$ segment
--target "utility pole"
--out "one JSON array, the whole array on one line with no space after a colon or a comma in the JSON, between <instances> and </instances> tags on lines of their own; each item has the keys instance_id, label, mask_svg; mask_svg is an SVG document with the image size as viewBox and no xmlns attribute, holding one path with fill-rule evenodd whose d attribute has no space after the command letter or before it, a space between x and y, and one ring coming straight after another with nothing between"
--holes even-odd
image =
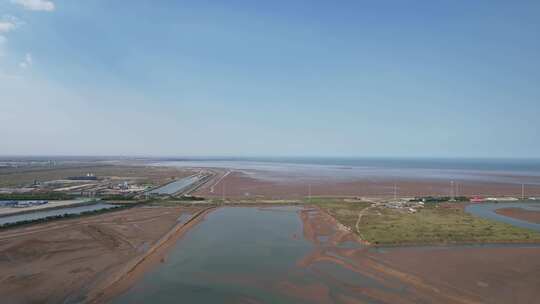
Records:
<instances>
[{"instance_id":1,"label":"utility pole","mask_svg":"<svg viewBox=\"0 0 540 304\"><path fill-rule=\"evenodd\" d=\"M309 203L311 203L311 183L309 183L308 186L308 195Z\"/></svg>"},{"instance_id":2,"label":"utility pole","mask_svg":"<svg viewBox=\"0 0 540 304\"><path fill-rule=\"evenodd\" d=\"M520 185L522 186L521 189L521 196L522 200L525 200L525 186L524 184Z\"/></svg>"},{"instance_id":3,"label":"utility pole","mask_svg":"<svg viewBox=\"0 0 540 304\"><path fill-rule=\"evenodd\" d=\"M397 201L397 186L394 182L394 201Z\"/></svg>"},{"instance_id":4,"label":"utility pole","mask_svg":"<svg viewBox=\"0 0 540 304\"><path fill-rule=\"evenodd\" d=\"M455 196L454 185L454 181L451 181L451 201L455 201Z\"/></svg>"}]
</instances>

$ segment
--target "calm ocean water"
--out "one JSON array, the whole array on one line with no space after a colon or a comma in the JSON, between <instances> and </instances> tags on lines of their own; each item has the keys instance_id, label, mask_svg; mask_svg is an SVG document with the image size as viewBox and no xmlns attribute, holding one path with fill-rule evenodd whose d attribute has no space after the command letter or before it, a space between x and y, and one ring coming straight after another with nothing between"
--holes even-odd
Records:
<instances>
[{"instance_id":1,"label":"calm ocean water","mask_svg":"<svg viewBox=\"0 0 540 304\"><path fill-rule=\"evenodd\" d=\"M273 180L281 180L289 178L316 179L340 179L344 180L365 179L435 179L511 183L520 183L540 185L540 159L440 159L418 158L296 158L290 157L274 158L175 158L155 160L154 165L172 165L182 167L202 167L225 168L239 170L258 178Z\"/></svg>"},{"instance_id":2,"label":"calm ocean water","mask_svg":"<svg viewBox=\"0 0 540 304\"><path fill-rule=\"evenodd\" d=\"M540 175L540 158L536 159L492 159L470 158L351 158L343 157L339 158L335 157L239 157L188 157L186 158L175 158L161 159L164 161L170 161L206 163L246 163L289 164L317 165L332 166L370 167L377 168L405 168L428 169L449 169L472 170L500 171L517 172L535 172Z\"/></svg>"}]
</instances>

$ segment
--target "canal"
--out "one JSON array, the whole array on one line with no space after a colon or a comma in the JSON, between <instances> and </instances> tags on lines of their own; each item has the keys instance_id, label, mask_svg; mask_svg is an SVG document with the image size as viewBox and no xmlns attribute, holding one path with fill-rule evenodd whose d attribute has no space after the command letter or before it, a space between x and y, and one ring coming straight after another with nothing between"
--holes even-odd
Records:
<instances>
[{"instance_id":1,"label":"canal","mask_svg":"<svg viewBox=\"0 0 540 304\"><path fill-rule=\"evenodd\" d=\"M514 218L500 214L496 213L496 210L506 208L520 208L526 210L540 212L540 203L536 202L532 202L520 201L521 202L499 203L484 203L474 204L468 205L465 209L465 211L474 215L480 217L491 220L502 222L513 225L518 227L525 228L533 230L540 232L540 224L530 222Z\"/></svg>"},{"instance_id":2,"label":"canal","mask_svg":"<svg viewBox=\"0 0 540 304\"><path fill-rule=\"evenodd\" d=\"M93 204L71 207L55 209L51 209L13 215L0 217L0 226L8 224L14 224L20 222L27 221L31 221L64 215L77 215L82 213L107 209L117 208L119 206L105 203L96 203Z\"/></svg>"},{"instance_id":3,"label":"canal","mask_svg":"<svg viewBox=\"0 0 540 304\"><path fill-rule=\"evenodd\" d=\"M150 191L149 194L162 195L172 195L179 192L184 191L200 180L200 175L194 175L174 181L156 189Z\"/></svg>"}]
</instances>

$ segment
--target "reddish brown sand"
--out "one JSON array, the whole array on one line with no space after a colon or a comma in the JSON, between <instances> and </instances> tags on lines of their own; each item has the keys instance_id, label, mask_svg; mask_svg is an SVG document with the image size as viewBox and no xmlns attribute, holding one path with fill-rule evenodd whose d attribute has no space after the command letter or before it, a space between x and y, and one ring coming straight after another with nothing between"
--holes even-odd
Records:
<instances>
[{"instance_id":1,"label":"reddish brown sand","mask_svg":"<svg viewBox=\"0 0 540 304\"><path fill-rule=\"evenodd\" d=\"M497 209L495 212L502 215L508 216L513 218L530 222L535 223L540 223L540 211L533 211L520 208L500 208L502 209Z\"/></svg>"},{"instance_id":2,"label":"reddish brown sand","mask_svg":"<svg viewBox=\"0 0 540 304\"><path fill-rule=\"evenodd\" d=\"M317 249L298 262L299 266L313 270L323 277L333 280L340 289L330 294L326 286L316 284L304 286L299 286L287 281L280 285L279 290L298 297L307 299L311 296L321 303L363 303L369 301L388 303L536 303L540 297L540 246L515 246L495 245L488 247L460 246L450 247L421 247L376 249L372 248L349 248L336 246L347 240L351 241L354 237L345 231L336 228L333 218L321 211L315 210L302 211L301 217L304 224L304 237L316 244ZM320 266L325 263L335 264L360 275L355 281L341 279L337 275ZM353 284L365 279L375 282L370 284Z\"/></svg>"},{"instance_id":3,"label":"reddish brown sand","mask_svg":"<svg viewBox=\"0 0 540 304\"><path fill-rule=\"evenodd\" d=\"M217 178L199 189L195 194L206 197L220 197L250 199L259 197L269 199L296 199L308 196L311 188L311 196L350 196L373 197L393 197L395 183L400 197L429 195L438 196L450 195L451 189L449 181L433 180L412 180L408 179L388 180L381 179L377 180L366 179L353 181L344 181L332 180L324 181L320 180L308 181L301 179L292 179L287 182L277 182L254 178L242 172L234 171L221 180ZM459 184L459 195L466 195L517 196L521 195L521 185L497 183L468 182ZM540 195L540 185L531 185L526 187L529 195ZM214 192L209 191L213 185Z\"/></svg>"},{"instance_id":4,"label":"reddish brown sand","mask_svg":"<svg viewBox=\"0 0 540 304\"><path fill-rule=\"evenodd\" d=\"M295 269L281 281L260 287L315 303L536 303L540 296L540 246L528 245L492 245L488 247L461 246L451 247L419 247L378 249L362 246L356 236L319 208L306 209L298 212L303 224L303 235L290 235L294 239L303 238L313 243L315 248L296 263L298 270L308 270L322 279L309 282L294 280ZM94 303L103 303L129 286L147 270L167 258L167 252L186 230L177 231L171 230L180 214L199 212L201 208L154 207L132 209L77 219L60 221L0 231L0 298L2 303L55 303L81 300L84 295L97 293ZM99 292L104 282L124 271L126 265L143 254L146 258L118 282L106 288L104 295ZM265 281L227 275L223 280L247 285L260 283ZM177 232L148 257L144 252L170 232ZM186 225L187 229L204 219L207 211L203 211L200 217ZM237 303L258 303L256 299L239 298Z\"/></svg>"},{"instance_id":5,"label":"reddish brown sand","mask_svg":"<svg viewBox=\"0 0 540 304\"><path fill-rule=\"evenodd\" d=\"M75 219L55 221L49 223L32 225L0 231L0 303L61 303L65 301L78 302L90 291L119 271L126 263L142 255L161 237L177 224L178 217L182 214L195 212L201 208L159 207L141 207Z\"/></svg>"},{"instance_id":6,"label":"reddish brown sand","mask_svg":"<svg viewBox=\"0 0 540 304\"><path fill-rule=\"evenodd\" d=\"M419 248L393 248L384 253L369 253L368 256L373 260L419 280L425 284L429 284L437 288L441 293L445 292L459 294L483 303L538 303L540 296L540 247L506 247L502 246L493 248L464 247L423 249Z\"/></svg>"}]
</instances>

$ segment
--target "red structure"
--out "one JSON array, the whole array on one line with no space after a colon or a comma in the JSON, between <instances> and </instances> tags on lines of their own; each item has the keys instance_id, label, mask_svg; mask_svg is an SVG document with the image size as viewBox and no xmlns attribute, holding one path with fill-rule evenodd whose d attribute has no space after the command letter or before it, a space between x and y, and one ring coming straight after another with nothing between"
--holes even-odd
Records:
<instances>
[{"instance_id":1,"label":"red structure","mask_svg":"<svg viewBox=\"0 0 540 304\"><path fill-rule=\"evenodd\" d=\"M483 197L479 196L473 196L470 200L470 202L475 203L480 203L485 201L485 199Z\"/></svg>"}]
</instances>

